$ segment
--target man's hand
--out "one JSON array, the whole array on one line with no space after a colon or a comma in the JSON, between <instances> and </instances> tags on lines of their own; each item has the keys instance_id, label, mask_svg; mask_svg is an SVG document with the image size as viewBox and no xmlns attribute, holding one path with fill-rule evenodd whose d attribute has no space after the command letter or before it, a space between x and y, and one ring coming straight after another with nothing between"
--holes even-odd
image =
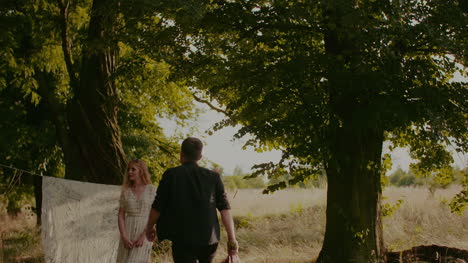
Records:
<instances>
[{"instance_id":1,"label":"man's hand","mask_svg":"<svg viewBox=\"0 0 468 263\"><path fill-rule=\"evenodd\" d=\"M155 227L154 227L160 216L160 212L152 208L149 215L148 222L146 228L146 238L151 242L153 242L155 240L156 236L156 232Z\"/></svg>"},{"instance_id":2,"label":"man's hand","mask_svg":"<svg viewBox=\"0 0 468 263\"><path fill-rule=\"evenodd\" d=\"M229 209L225 209L225 210L220 211L223 224L226 230L228 238L227 246L228 250L229 257L237 256L239 247L238 243L235 236L234 224L232 216Z\"/></svg>"},{"instance_id":3,"label":"man's hand","mask_svg":"<svg viewBox=\"0 0 468 263\"><path fill-rule=\"evenodd\" d=\"M154 241L156 236L156 232L155 228L152 228L146 231L146 238L151 242L153 242Z\"/></svg>"},{"instance_id":4,"label":"man's hand","mask_svg":"<svg viewBox=\"0 0 468 263\"><path fill-rule=\"evenodd\" d=\"M222 262L225 263L239 263L241 262L239 257L238 254L239 247L238 243L236 239L229 239L227 243L228 257Z\"/></svg>"},{"instance_id":5,"label":"man's hand","mask_svg":"<svg viewBox=\"0 0 468 263\"><path fill-rule=\"evenodd\" d=\"M228 240L227 244L228 254L230 256L236 256L238 254L239 246L237 240L233 239L235 240Z\"/></svg>"}]
</instances>

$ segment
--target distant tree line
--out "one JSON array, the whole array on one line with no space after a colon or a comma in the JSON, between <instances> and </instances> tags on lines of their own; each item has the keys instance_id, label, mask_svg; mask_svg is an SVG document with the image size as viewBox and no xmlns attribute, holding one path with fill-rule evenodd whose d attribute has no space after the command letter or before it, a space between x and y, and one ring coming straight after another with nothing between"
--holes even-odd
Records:
<instances>
[{"instance_id":1,"label":"distant tree line","mask_svg":"<svg viewBox=\"0 0 468 263\"><path fill-rule=\"evenodd\" d=\"M265 188L267 185L267 181L262 178L263 177L248 178L250 175L250 173L244 172L241 167L237 166L234 170L232 174L233 175L226 175L222 176L225 187L226 188L231 190L234 189L256 189ZM222 168L221 170L217 170L219 171L223 171Z\"/></svg>"},{"instance_id":2,"label":"distant tree line","mask_svg":"<svg viewBox=\"0 0 468 263\"><path fill-rule=\"evenodd\" d=\"M233 171L232 175L226 175L222 176L224 184L227 189L264 189L270 185L277 184L283 182L287 185L288 188L324 188L326 185L326 175L324 174L314 177L309 178L309 180L292 185L287 183L292 176L286 173L279 176L270 178L258 177L252 177L252 173L244 172L241 167L237 166ZM212 168L217 171L223 175L224 169L215 163Z\"/></svg>"},{"instance_id":3,"label":"distant tree line","mask_svg":"<svg viewBox=\"0 0 468 263\"><path fill-rule=\"evenodd\" d=\"M450 167L441 172L442 176L422 175L409 168L408 172L400 168L399 168L392 173L388 176L388 184L390 185L402 187L407 186L427 186L430 188L445 188L453 184L462 184L463 180L468 174L468 168L462 168L464 169Z\"/></svg>"},{"instance_id":4,"label":"distant tree line","mask_svg":"<svg viewBox=\"0 0 468 263\"><path fill-rule=\"evenodd\" d=\"M425 186L432 192L438 189L444 189L451 185L462 185L464 178L468 176L468 168L449 167L439 172L437 176L434 176L430 174L422 174L414 169L409 169L407 172L400 167L386 177L386 184L399 187L412 186ZM255 189L264 188L270 185L288 181L290 175L286 174L281 176L267 179L260 177L251 178L251 173L245 172L240 167L236 167L231 175L224 175L223 179L226 189ZM287 185L287 187L302 188L324 188L327 184L326 175L320 175L305 182L301 182L295 185ZM224 170L220 166L216 166L217 171L220 171L222 175Z\"/></svg>"}]
</instances>

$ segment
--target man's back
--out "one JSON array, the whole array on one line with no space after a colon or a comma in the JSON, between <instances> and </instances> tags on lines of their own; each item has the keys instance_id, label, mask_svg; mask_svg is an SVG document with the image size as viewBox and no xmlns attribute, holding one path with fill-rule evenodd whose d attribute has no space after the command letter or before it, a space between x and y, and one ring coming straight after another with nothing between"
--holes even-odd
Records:
<instances>
[{"instance_id":1,"label":"man's back","mask_svg":"<svg viewBox=\"0 0 468 263\"><path fill-rule=\"evenodd\" d=\"M200 167L194 162L187 162L180 166L169 169L165 172L159 186L155 201L153 207L161 213L158 223L158 238L171 240L176 243L187 245L208 245L218 243L220 233L218 219L216 209L220 211L226 209L230 208L219 173Z\"/></svg>"}]
</instances>

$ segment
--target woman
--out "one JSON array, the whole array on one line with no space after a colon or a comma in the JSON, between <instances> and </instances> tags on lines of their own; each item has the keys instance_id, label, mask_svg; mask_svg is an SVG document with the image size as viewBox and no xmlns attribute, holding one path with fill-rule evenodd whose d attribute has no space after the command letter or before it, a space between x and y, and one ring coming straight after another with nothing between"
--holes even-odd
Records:
<instances>
[{"instance_id":1,"label":"woman","mask_svg":"<svg viewBox=\"0 0 468 263\"><path fill-rule=\"evenodd\" d=\"M117 263L149 263L152 249L152 242L147 240L144 231L148 218L152 203L156 193L156 187L152 185L147 166L142 160L134 160L128 163L126 175L122 187L122 191L120 199L120 206L118 216L118 225L121 237L117 258Z\"/></svg>"}]
</instances>

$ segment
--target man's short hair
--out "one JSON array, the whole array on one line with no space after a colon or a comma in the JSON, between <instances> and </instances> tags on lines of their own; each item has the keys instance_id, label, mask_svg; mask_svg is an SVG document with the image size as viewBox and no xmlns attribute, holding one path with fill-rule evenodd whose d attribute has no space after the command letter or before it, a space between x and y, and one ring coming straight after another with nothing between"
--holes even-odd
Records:
<instances>
[{"instance_id":1,"label":"man's short hair","mask_svg":"<svg viewBox=\"0 0 468 263\"><path fill-rule=\"evenodd\" d=\"M181 146L181 150L187 160L191 161L195 161L200 160L203 147L203 145L200 139L193 137L188 137L183 141Z\"/></svg>"}]
</instances>

